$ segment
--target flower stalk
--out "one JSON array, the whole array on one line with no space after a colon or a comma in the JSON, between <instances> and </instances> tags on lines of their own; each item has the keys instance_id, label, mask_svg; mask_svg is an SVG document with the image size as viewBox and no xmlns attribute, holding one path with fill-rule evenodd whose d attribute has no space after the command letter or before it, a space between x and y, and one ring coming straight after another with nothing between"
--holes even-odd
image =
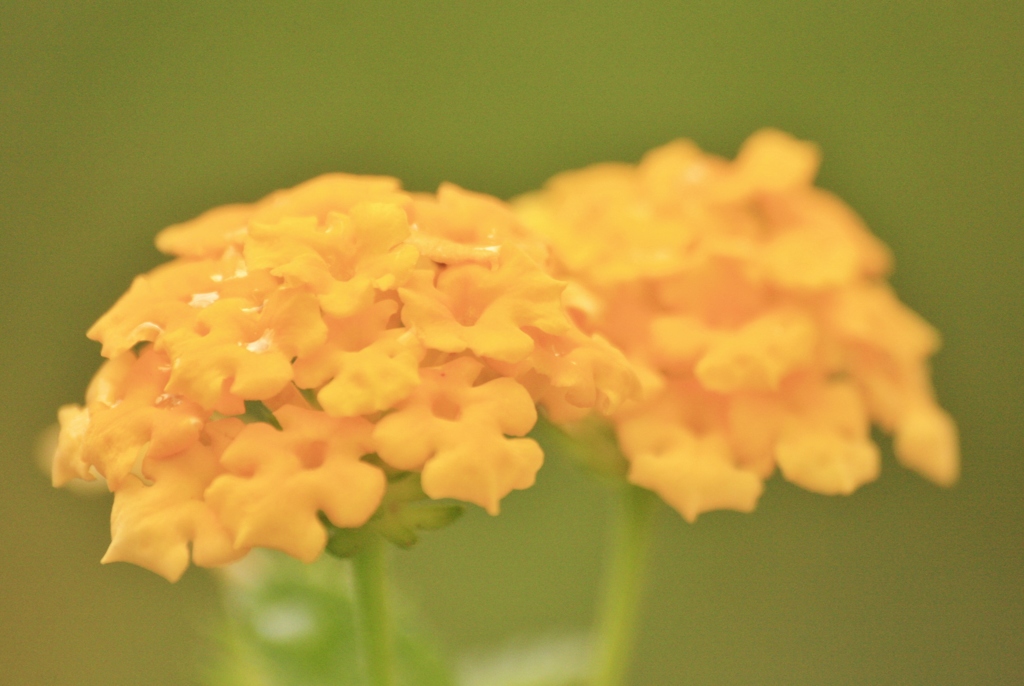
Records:
<instances>
[{"instance_id":1,"label":"flower stalk","mask_svg":"<svg viewBox=\"0 0 1024 686\"><path fill-rule=\"evenodd\" d=\"M369 686L394 686L394 678L392 654L392 636L387 598L386 561L385 541L378 535L369 538L357 554L352 557L353 583L356 606L357 625L360 638L360 645L367 676Z\"/></svg>"},{"instance_id":2,"label":"flower stalk","mask_svg":"<svg viewBox=\"0 0 1024 686\"><path fill-rule=\"evenodd\" d=\"M656 496L649 490L624 483L619 487L617 507L612 524L608 559L600 602L596 639L597 651L592 686L622 686L625 682L632 654L650 550L656 501Z\"/></svg>"}]
</instances>

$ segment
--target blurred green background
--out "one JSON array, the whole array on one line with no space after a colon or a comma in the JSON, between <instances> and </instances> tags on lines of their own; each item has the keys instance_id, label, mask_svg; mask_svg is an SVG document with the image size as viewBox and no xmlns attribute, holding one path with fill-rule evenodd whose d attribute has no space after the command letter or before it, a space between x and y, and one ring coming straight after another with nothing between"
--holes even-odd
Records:
<instances>
[{"instance_id":1,"label":"blurred green background","mask_svg":"<svg viewBox=\"0 0 1024 686\"><path fill-rule=\"evenodd\" d=\"M133 566L98 564L108 539L109 500L52 490L34 462L34 443L62 403L79 401L100 356L83 332L140 273L163 260L151 245L156 230L222 203L248 200L330 170L397 175L413 190L432 190L444 179L506 198L535 187L556 171L605 160L635 161L648 147L689 136L708 150L731 156L749 132L769 124L821 143L826 155L819 182L853 205L897 254L896 284L903 298L943 331L946 346L933 365L940 398L961 424L964 479L950 492L935 488L886 459L881 480L842 500L810 495L774 478L755 514L714 513L689 527L666 508L660 515L652 581L634 674L634 684L1024 684L1024 378L1024 3L853 2L344 2L66 2L36 0L0 6L0 271L4 405L0 420L5 475L0 486L0 684L192 684L218 610L214 579L193 569L176 586ZM395 558L396 579L454 655L526 633L570 631L589 622L607 509L604 492L569 466L552 459L532 491L511 495L497 520L477 512Z\"/></svg>"}]
</instances>

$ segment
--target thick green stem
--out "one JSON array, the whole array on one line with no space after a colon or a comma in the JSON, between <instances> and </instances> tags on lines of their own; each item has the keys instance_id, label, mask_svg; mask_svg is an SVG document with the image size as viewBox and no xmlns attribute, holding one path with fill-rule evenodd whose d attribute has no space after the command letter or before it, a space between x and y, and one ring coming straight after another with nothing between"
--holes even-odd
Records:
<instances>
[{"instance_id":1,"label":"thick green stem","mask_svg":"<svg viewBox=\"0 0 1024 686\"><path fill-rule=\"evenodd\" d=\"M628 673L642 597L655 509L656 497L650 491L623 483L619 497L618 507L612 524L609 554L602 593L596 646L597 651L592 686L622 686Z\"/></svg>"},{"instance_id":2,"label":"thick green stem","mask_svg":"<svg viewBox=\"0 0 1024 686\"><path fill-rule=\"evenodd\" d=\"M392 640L386 586L385 541L374 535L352 559L354 589L361 648L367 673L369 686L393 686L394 680L392 665Z\"/></svg>"}]
</instances>

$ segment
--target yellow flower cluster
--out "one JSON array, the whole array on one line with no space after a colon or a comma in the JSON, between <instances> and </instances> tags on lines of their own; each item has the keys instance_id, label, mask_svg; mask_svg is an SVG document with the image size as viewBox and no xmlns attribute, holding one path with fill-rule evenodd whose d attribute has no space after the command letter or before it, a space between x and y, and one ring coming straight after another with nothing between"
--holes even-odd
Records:
<instances>
[{"instance_id":1,"label":"yellow flower cluster","mask_svg":"<svg viewBox=\"0 0 1024 686\"><path fill-rule=\"evenodd\" d=\"M872 423L895 435L895 452L901 462L939 484L949 485L959 477L958 443L954 423L934 400L926 361L939 345L938 333L899 301L884 280L892 265L889 251L838 198L812 185L820 159L817 147L772 129L750 136L733 162L703 153L689 141L678 141L649 152L638 165L604 164L555 176L543 190L520 198L513 204L525 224L549 241L562 275L586 286L566 293L575 316L585 330L606 335L637 366L645 383L645 400L623 408L613 417L621 447L630 462L630 481L655 491L691 522L702 512L717 509L752 510L776 465L787 479L819 494L847 494L879 475L880 455L868 432Z\"/></svg>"},{"instance_id":2,"label":"yellow flower cluster","mask_svg":"<svg viewBox=\"0 0 1024 686\"><path fill-rule=\"evenodd\" d=\"M135 280L128 291L88 332L108 359L89 386L85 406L69 405L59 410L61 433L53 470L54 483L103 477L114 494L111 545L103 561L128 560L176 580L190 562L209 567L234 561L255 546L278 548L308 562L318 556L327 542L321 512L337 527L360 527L375 513L387 488L386 474L372 454L390 469L420 472L426 495L474 502L493 514L509 491L531 486L544 457L538 444L524 436L536 423L538 402L554 416L575 418L595 408L608 414L639 391L639 383L623 355L599 337L581 332L561 303L566 284L548 275L546 245L531 237L504 202L444 184L436 195L404 193L394 178L327 175L251 204L222 207L158 234L157 247L176 258Z\"/></svg>"}]
</instances>

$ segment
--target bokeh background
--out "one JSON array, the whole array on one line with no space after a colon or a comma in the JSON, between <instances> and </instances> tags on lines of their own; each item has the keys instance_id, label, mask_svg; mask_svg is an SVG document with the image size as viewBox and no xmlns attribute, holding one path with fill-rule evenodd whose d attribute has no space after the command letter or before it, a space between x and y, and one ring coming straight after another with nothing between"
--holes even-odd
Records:
<instances>
[{"instance_id":1,"label":"bokeh background","mask_svg":"<svg viewBox=\"0 0 1024 686\"><path fill-rule=\"evenodd\" d=\"M83 332L140 273L163 260L151 245L155 231L220 203L251 200L329 170L396 175L414 190L432 190L444 179L505 198L536 187L556 171L606 160L634 161L649 148L681 136L730 157L747 134L768 124L821 143L826 155L819 183L846 198L898 255L894 282L905 300L943 331L945 346L933 365L941 400L960 422L964 458L963 481L944 491L897 467L888 451L881 480L844 499L809 495L775 478L755 514L711 513L690 527L668 510L661 511L651 584L633 679L636 684L1024 684L1024 378L1024 3L998 2L550 2L68 2L36 0L0 5L0 373L3 476L0 493L0 684L193 684L218 612L216 586L210 574L193 569L176 585L130 565L99 566L108 539L109 500L52 490L36 465L33 446L61 403L79 401L100 356ZM395 558L396 580L453 655L529 634L571 631L589 622L600 556L607 494L568 465L552 459L532 491L511 495L497 520L477 512Z\"/></svg>"}]
</instances>

